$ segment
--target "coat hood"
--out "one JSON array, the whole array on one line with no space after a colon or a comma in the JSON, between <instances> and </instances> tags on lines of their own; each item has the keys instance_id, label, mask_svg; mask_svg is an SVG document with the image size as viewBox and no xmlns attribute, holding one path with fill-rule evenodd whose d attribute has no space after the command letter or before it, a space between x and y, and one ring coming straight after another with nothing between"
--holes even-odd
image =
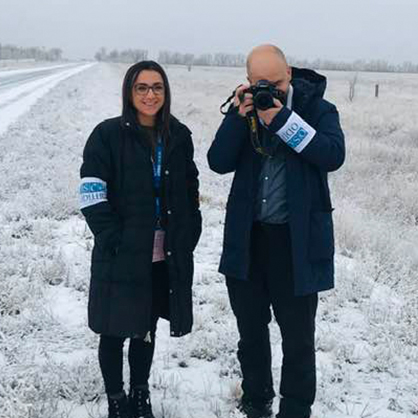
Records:
<instances>
[{"instance_id":1,"label":"coat hood","mask_svg":"<svg viewBox=\"0 0 418 418\"><path fill-rule=\"evenodd\" d=\"M310 69L292 67L292 78L291 83L294 89L294 96L295 104L298 109L302 109L312 101L322 99L326 89L327 82L326 77Z\"/></svg>"}]
</instances>

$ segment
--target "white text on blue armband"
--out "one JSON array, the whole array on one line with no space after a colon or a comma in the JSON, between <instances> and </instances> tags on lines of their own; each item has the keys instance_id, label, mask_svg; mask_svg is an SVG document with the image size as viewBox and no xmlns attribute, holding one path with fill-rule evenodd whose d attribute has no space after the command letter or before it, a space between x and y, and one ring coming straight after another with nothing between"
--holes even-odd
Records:
<instances>
[{"instance_id":1,"label":"white text on blue armband","mask_svg":"<svg viewBox=\"0 0 418 418\"><path fill-rule=\"evenodd\" d=\"M80 209L81 209L103 202L107 201L107 183L99 178L91 177L86 177L81 180L81 182L79 191L80 195Z\"/></svg>"},{"instance_id":2,"label":"white text on blue armband","mask_svg":"<svg viewBox=\"0 0 418 418\"><path fill-rule=\"evenodd\" d=\"M305 148L316 134L316 130L303 120L299 115L294 112L292 112L289 118L286 123L276 134L290 147L299 153Z\"/></svg>"}]
</instances>

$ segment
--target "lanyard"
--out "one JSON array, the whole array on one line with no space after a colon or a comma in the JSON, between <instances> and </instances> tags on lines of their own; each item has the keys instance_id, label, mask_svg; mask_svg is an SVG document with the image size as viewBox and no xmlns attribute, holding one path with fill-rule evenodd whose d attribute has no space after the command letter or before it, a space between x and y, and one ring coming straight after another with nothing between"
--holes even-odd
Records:
<instances>
[{"instance_id":1,"label":"lanyard","mask_svg":"<svg viewBox=\"0 0 418 418\"><path fill-rule=\"evenodd\" d=\"M161 181L162 162L163 154L163 146L161 138L159 138L156 146L155 155L155 159L156 160L152 159L153 169L153 178L155 194L156 203L157 229L161 229L160 225L161 209L161 195L160 197Z\"/></svg>"}]
</instances>

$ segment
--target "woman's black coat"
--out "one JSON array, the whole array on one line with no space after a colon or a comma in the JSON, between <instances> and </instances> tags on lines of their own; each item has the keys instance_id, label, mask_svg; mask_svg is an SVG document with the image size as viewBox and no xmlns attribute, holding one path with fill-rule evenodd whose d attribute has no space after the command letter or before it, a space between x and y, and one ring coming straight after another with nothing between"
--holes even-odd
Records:
<instances>
[{"instance_id":1,"label":"woman's black coat","mask_svg":"<svg viewBox=\"0 0 418 418\"><path fill-rule=\"evenodd\" d=\"M105 182L106 199L81 209L94 236L95 243L92 254L90 291L88 309L89 328L98 333L124 337L144 337L150 329L152 292L152 264L153 240L156 215L151 149L146 133L135 124L119 117L103 121L95 128L88 140L84 149L81 176L85 183L90 178ZM193 319L192 309L193 252L201 234L201 215L199 210L198 171L193 160L193 145L189 129L171 116L170 125L170 136L164 147L162 174L162 225L166 232L164 249L168 266L170 289L169 317L172 336L180 336L191 332Z\"/></svg>"}]
</instances>

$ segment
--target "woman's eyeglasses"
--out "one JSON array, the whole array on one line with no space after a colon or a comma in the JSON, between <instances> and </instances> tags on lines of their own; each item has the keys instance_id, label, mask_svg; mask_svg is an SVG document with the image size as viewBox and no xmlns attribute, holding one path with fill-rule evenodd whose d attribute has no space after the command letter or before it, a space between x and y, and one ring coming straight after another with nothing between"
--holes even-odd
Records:
<instances>
[{"instance_id":1,"label":"woman's eyeglasses","mask_svg":"<svg viewBox=\"0 0 418 418\"><path fill-rule=\"evenodd\" d=\"M149 90L153 90L152 91L155 96L162 96L164 93L164 85L159 83L151 85L151 86L146 84L140 83L136 84L135 84L133 88L135 93L141 96L145 96L148 94Z\"/></svg>"}]
</instances>

